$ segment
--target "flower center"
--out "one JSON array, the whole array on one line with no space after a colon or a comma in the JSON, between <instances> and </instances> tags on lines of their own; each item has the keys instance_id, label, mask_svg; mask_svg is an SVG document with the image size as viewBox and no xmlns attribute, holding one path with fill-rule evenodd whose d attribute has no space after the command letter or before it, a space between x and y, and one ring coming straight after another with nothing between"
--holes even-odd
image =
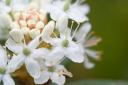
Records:
<instances>
[{"instance_id":1,"label":"flower center","mask_svg":"<svg viewBox=\"0 0 128 85\"><path fill-rule=\"evenodd\" d=\"M26 29L27 28L29 30L36 29L40 29L41 32L42 30L44 27L44 26L46 23L47 18L45 13L41 11L37 10L39 9L33 8L30 7L28 10L20 11L22 12L17 12L14 14L14 18L16 22L17 25L22 29Z\"/></svg>"},{"instance_id":2,"label":"flower center","mask_svg":"<svg viewBox=\"0 0 128 85\"><path fill-rule=\"evenodd\" d=\"M5 74L6 70L5 68L0 68L0 74Z\"/></svg>"},{"instance_id":3,"label":"flower center","mask_svg":"<svg viewBox=\"0 0 128 85\"><path fill-rule=\"evenodd\" d=\"M69 42L66 38L62 43L63 47L68 47L69 43Z\"/></svg>"},{"instance_id":4,"label":"flower center","mask_svg":"<svg viewBox=\"0 0 128 85\"><path fill-rule=\"evenodd\" d=\"M27 56L28 56L32 53L31 52L28 48L24 48L23 50L23 54Z\"/></svg>"},{"instance_id":5,"label":"flower center","mask_svg":"<svg viewBox=\"0 0 128 85\"><path fill-rule=\"evenodd\" d=\"M55 67L51 66L53 67L48 67L48 71L50 72L54 72L55 71Z\"/></svg>"}]
</instances>

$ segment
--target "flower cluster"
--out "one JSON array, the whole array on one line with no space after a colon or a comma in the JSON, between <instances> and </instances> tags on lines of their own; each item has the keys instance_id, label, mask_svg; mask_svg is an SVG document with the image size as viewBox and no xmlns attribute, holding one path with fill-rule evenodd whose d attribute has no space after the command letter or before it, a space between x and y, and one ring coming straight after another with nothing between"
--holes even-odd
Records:
<instances>
[{"instance_id":1,"label":"flower cluster","mask_svg":"<svg viewBox=\"0 0 128 85\"><path fill-rule=\"evenodd\" d=\"M42 84L46 83L50 80L58 85L62 85L66 82L66 77L72 77L72 73L67 70L62 63L63 62L67 59L68 59L75 63L83 63L85 67L91 69L89 68L95 67L93 63L89 61L88 57L98 60L100 56L100 52L91 50L90 47L97 45L100 40L102 39L95 37L94 38L90 32L91 28L91 24L88 22L89 20L87 16L85 15L87 15L89 11L89 7L87 4L83 4L82 0L77 0L73 3L72 0L30 0L32 1L26 0L1 0L0 3L0 18L1 16L5 17L0 20L1 23L5 20L7 21L2 24L2 27L0 23L0 30L4 28L4 31L7 30L6 26L8 26L9 30L7 31L5 35L0 36L1 37L2 37L6 36L5 41L6 39L4 46L0 45L0 82L2 79L2 82L6 85L15 85L14 81L11 77L11 74L17 73L15 72L23 67L27 68L26 69L28 74L34 79L34 83L37 84ZM0 31L0 33L3 32L3 31Z\"/></svg>"}]
</instances>

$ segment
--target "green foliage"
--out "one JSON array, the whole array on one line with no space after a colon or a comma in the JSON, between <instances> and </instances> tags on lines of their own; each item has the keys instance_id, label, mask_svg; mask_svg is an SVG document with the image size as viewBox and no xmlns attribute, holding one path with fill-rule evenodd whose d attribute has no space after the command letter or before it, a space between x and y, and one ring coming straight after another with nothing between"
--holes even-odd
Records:
<instances>
[{"instance_id":1,"label":"green foliage","mask_svg":"<svg viewBox=\"0 0 128 85\"><path fill-rule=\"evenodd\" d=\"M69 82L73 80L73 81L83 79L96 79L115 80L128 80L128 53L127 55L128 49L128 9L128 0L86 0L87 4L89 4L90 8L89 18L92 25L92 31L93 31L99 36L102 38L102 42L98 45L96 47L97 50L99 50L103 51L103 53L101 57L101 60L95 62L96 64L95 68L91 69L92 70L84 69L83 65L77 65L73 64L70 66L70 70L73 74L74 76Z\"/></svg>"},{"instance_id":2,"label":"green foliage","mask_svg":"<svg viewBox=\"0 0 128 85\"><path fill-rule=\"evenodd\" d=\"M78 81L67 84L65 85L128 85L128 82L120 81L115 81L101 80L80 80L82 81Z\"/></svg>"}]
</instances>

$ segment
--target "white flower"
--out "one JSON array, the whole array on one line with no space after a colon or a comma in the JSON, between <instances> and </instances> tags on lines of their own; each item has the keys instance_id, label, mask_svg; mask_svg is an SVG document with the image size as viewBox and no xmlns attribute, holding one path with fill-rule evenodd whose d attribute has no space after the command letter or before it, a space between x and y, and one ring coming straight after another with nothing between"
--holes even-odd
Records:
<instances>
[{"instance_id":1,"label":"white flower","mask_svg":"<svg viewBox=\"0 0 128 85\"><path fill-rule=\"evenodd\" d=\"M71 3L72 0L56 0L54 1L53 2L53 3L45 5L45 8L44 6L41 8L44 8L51 13L50 14L50 15L52 19L56 21L63 15L67 15L69 19L75 20L77 22L83 22L89 19L87 18L86 14L87 15L89 11L89 6L86 4L82 5L80 4L80 0L77 0L76 3L72 4Z\"/></svg>"},{"instance_id":2,"label":"white flower","mask_svg":"<svg viewBox=\"0 0 128 85\"><path fill-rule=\"evenodd\" d=\"M21 11L27 8L29 3L29 0L12 0L10 6L11 10L14 11Z\"/></svg>"},{"instance_id":3,"label":"white flower","mask_svg":"<svg viewBox=\"0 0 128 85\"><path fill-rule=\"evenodd\" d=\"M9 5L7 2L7 0L3 0L1 0L0 3L0 12L4 13L8 13L12 11L19 11L23 10L28 7L29 1L30 0L9 0L11 1L8 0L9 1Z\"/></svg>"},{"instance_id":4,"label":"white flower","mask_svg":"<svg viewBox=\"0 0 128 85\"><path fill-rule=\"evenodd\" d=\"M13 25L11 25L12 29L19 29L25 33L23 34L29 34L29 36L33 39L41 33L46 23L47 17L46 19L46 14L44 12L40 11L34 7L30 6L30 7L27 8L29 9L25 9L22 11L18 11L13 14L15 16L13 16L15 21L11 24Z\"/></svg>"},{"instance_id":5,"label":"white flower","mask_svg":"<svg viewBox=\"0 0 128 85\"><path fill-rule=\"evenodd\" d=\"M8 67L8 62L9 64L8 59L8 57L5 49L1 46L0 47L0 82L3 81L3 85L15 85L15 83L11 77L9 70L10 70Z\"/></svg>"},{"instance_id":6,"label":"white flower","mask_svg":"<svg viewBox=\"0 0 128 85\"><path fill-rule=\"evenodd\" d=\"M82 63L84 61L84 57L82 53L81 54L82 50L79 45L75 42L73 40L73 35L71 35L71 31L70 30L67 26L68 26L68 18L65 16L63 16L58 20L57 27L58 28L60 33L60 37L52 38L50 41L50 42L53 46L53 48L51 52L48 56L46 60L48 61L46 62L48 66L49 65L50 66L55 64L60 61L65 57L66 57L73 61L73 62ZM51 30L53 30L52 27Z\"/></svg>"},{"instance_id":7,"label":"white flower","mask_svg":"<svg viewBox=\"0 0 128 85\"><path fill-rule=\"evenodd\" d=\"M50 78L52 82L57 84L58 85L64 85L64 84L66 80L65 76L66 76L72 77L72 74L66 70L64 66L62 65L57 65L50 67L42 66L42 72L39 78L35 78L34 80L36 84L43 84L47 82L48 82L48 81Z\"/></svg>"},{"instance_id":8,"label":"white flower","mask_svg":"<svg viewBox=\"0 0 128 85\"><path fill-rule=\"evenodd\" d=\"M12 21L10 16L7 14L5 14L1 13L0 16L0 40L6 40L8 38L9 32L11 29L11 25Z\"/></svg>"},{"instance_id":9,"label":"white flower","mask_svg":"<svg viewBox=\"0 0 128 85\"><path fill-rule=\"evenodd\" d=\"M101 40L101 38L93 37L89 37L92 35L90 34L89 33L91 29L91 27L90 23L85 23L78 31L75 36L76 39L79 44L83 50L83 52L85 56L84 66L87 68L91 68L94 67L94 64L88 60L88 56L94 59L99 60L100 56L101 53L97 51L90 50L90 47L97 45Z\"/></svg>"},{"instance_id":10,"label":"white flower","mask_svg":"<svg viewBox=\"0 0 128 85\"><path fill-rule=\"evenodd\" d=\"M48 42L48 43L52 40L51 36L54 30L55 26L55 22L53 21L49 21L48 23L44 28L42 33L42 37L43 41Z\"/></svg>"},{"instance_id":11,"label":"white flower","mask_svg":"<svg viewBox=\"0 0 128 85\"><path fill-rule=\"evenodd\" d=\"M11 8L10 7L6 5L5 1L1 0L0 1L0 13L6 14L10 12L11 10Z\"/></svg>"},{"instance_id":12,"label":"white flower","mask_svg":"<svg viewBox=\"0 0 128 85\"><path fill-rule=\"evenodd\" d=\"M52 2L54 0L31 0L32 3L34 3L38 4L39 7L43 7L43 6L48 4Z\"/></svg>"},{"instance_id":13,"label":"white flower","mask_svg":"<svg viewBox=\"0 0 128 85\"><path fill-rule=\"evenodd\" d=\"M10 70L11 68L12 70L9 71L13 72L13 68L14 69L19 69L24 63L28 72L32 77L37 78L40 76L40 67L37 61L36 62L36 58L42 57L43 53L45 53L45 50L41 48L38 48L37 50L38 45L39 46L41 39L41 38L42 37L38 36L27 44L27 42L22 42L24 41L24 37L22 32L20 30L16 29L12 30L10 33L10 37L7 41L6 44L7 48L16 54L17 55L14 55L10 61L9 66Z\"/></svg>"}]
</instances>

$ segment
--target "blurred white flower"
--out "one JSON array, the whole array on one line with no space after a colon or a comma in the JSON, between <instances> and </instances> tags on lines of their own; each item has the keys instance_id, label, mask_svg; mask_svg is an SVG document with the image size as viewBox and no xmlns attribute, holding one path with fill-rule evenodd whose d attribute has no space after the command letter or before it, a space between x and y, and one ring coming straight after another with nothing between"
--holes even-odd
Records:
<instances>
[{"instance_id":1,"label":"blurred white flower","mask_svg":"<svg viewBox=\"0 0 128 85\"><path fill-rule=\"evenodd\" d=\"M49 81L50 80L58 85L64 85L64 84L66 80L66 76L72 77L72 74L66 70L66 68L62 65L61 65L63 61L67 58L76 63L84 63L84 67L90 68L95 67L93 63L89 61L89 58L92 58L98 60L100 52L94 51L90 49L90 47L95 46L101 39L96 37L92 37L91 33L89 33L91 29L91 27L90 23L85 23L81 28L80 26L84 21L88 21L88 19L87 15L89 11L90 10L88 5L86 4L82 4L83 0L75 0L74 2L71 0L10 0L6 0L10 2L7 2L4 0L0 0L0 40L4 39L8 39L7 40L4 46L8 48L8 50L5 50L1 45L0 48L0 81L4 81L4 85L16 85L10 76L10 73L12 73L21 68L24 64L29 75L34 78L34 82L37 84L43 84ZM71 27L69 27L69 20L73 20L72 21ZM8 58L7 53L12 55L13 56L9 56L9 61ZM48 13L50 13L50 17L47 17ZM76 26L74 25L74 21L78 25Z\"/></svg>"},{"instance_id":2,"label":"blurred white flower","mask_svg":"<svg viewBox=\"0 0 128 85\"><path fill-rule=\"evenodd\" d=\"M24 34L29 34L32 39L33 39L41 33L46 23L47 19L46 14L44 12L40 11L37 9L30 6L28 9L24 9L23 11L18 11L13 14L14 20L14 21L11 27L13 28L11 29L21 29L19 30L23 31Z\"/></svg>"},{"instance_id":3,"label":"blurred white flower","mask_svg":"<svg viewBox=\"0 0 128 85\"><path fill-rule=\"evenodd\" d=\"M8 38L9 32L11 29L11 25L12 21L10 16L7 14L5 14L1 13L0 16L0 40L6 40Z\"/></svg>"},{"instance_id":4,"label":"blurred white flower","mask_svg":"<svg viewBox=\"0 0 128 85\"><path fill-rule=\"evenodd\" d=\"M10 38L7 40L6 45L8 49L15 53L15 54L10 61L9 65L8 67L13 70L9 70L12 71L14 70L12 69L19 69L24 63L28 72L32 77L37 78L40 76L40 68L38 62L34 59L40 57L41 57L43 52L46 52L42 49L37 49L38 45L39 47L41 37L39 36L34 39L27 44L26 42L22 42L24 41L24 37L22 32L20 30L16 29L15 29L11 31L10 34Z\"/></svg>"},{"instance_id":5,"label":"blurred white flower","mask_svg":"<svg viewBox=\"0 0 128 85\"><path fill-rule=\"evenodd\" d=\"M45 8L48 12L50 12L50 15L53 20L57 21L59 18L60 17L63 15L67 15L69 19L71 19L77 22L83 22L88 20L87 16L86 15L88 14L89 10L89 6L86 4L82 5L80 4L80 0L78 0L73 4L71 4L72 0L55 0L50 4L45 5L45 7L44 6L41 8Z\"/></svg>"},{"instance_id":6,"label":"blurred white flower","mask_svg":"<svg viewBox=\"0 0 128 85\"><path fill-rule=\"evenodd\" d=\"M68 20L67 16L63 16L59 18L61 19L58 20L57 27L59 29L60 33L60 37L52 38L50 42L53 46L53 48L51 52L48 56L46 60L48 61L46 63L51 66L60 61L65 57L66 57L73 61L73 62L82 63L84 61L84 57L82 53L81 54L82 50L77 43L73 41L73 39L74 33L72 36L71 31L68 27Z\"/></svg>"},{"instance_id":7,"label":"blurred white flower","mask_svg":"<svg viewBox=\"0 0 128 85\"><path fill-rule=\"evenodd\" d=\"M29 4L29 0L12 0L10 6L11 10L14 11L21 11L25 9L27 9L27 8Z\"/></svg>"},{"instance_id":8,"label":"blurred white flower","mask_svg":"<svg viewBox=\"0 0 128 85\"><path fill-rule=\"evenodd\" d=\"M94 59L99 60L100 59L100 55L101 53L97 51L90 50L90 47L97 45L101 40L101 38L93 37L92 38L90 33L89 35L89 33L91 29L91 24L89 23L85 23L78 31L75 36L76 39L78 43L81 47L83 49L84 57L85 55L84 65L86 68L90 68L94 67L94 64L88 60L88 56Z\"/></svg>"},{"instance_id":9,"label":"blurred white flower","mask_svg":"<svg viewBox=\"0 0 128 85\"><path fill-rule=\"evenodd\" d=\"M42 72L39 78L35 78L34 81L36 84L43 84L47 82L48 82L49 78L53 83L56 83L58 85L64 85L64 84L66 80L65 76L73 77L72 76L72 74L66 70L66 68L62 65L56 65L54 66L48 67L42 66Z\"/></svg>"},{"instance_id":10,"label":"blurred white flower","mask_svg":"<svg viewBox=\"0 0 128 85\"><path fill-rule=\"evenodd\" d=\"M3 85L15 85L15 83L13 79L12 80L9 70L11 69L8 68L8 64L9 62L6 50L1 46L0 47L0 82L3 81Z\"/></svg>"},{"instance_id":11,"label":"blurred white flower","mask_svg":"<svg viewBox=\"0 0 128 85\"><path fill-rule=\"evenodd\" d=\"M5 14L10 12L11 10L11 8L6 4L5 0L0 0L0 13L1 13Z\"/></svg>"}]
</instances>

